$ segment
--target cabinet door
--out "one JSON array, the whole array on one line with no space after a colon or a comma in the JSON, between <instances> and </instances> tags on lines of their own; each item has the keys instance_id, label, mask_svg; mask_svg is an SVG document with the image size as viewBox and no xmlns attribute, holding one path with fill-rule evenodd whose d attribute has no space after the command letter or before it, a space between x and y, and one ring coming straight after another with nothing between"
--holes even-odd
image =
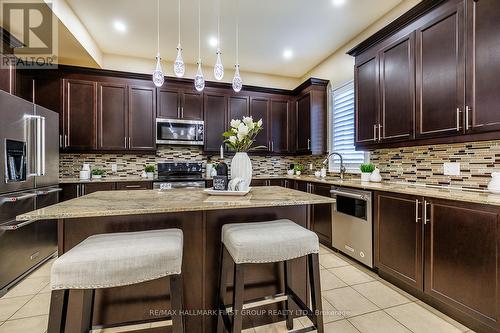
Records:
<instances>
[{"instance_id":1,"label":"cabinet door","mask_svg":"<svg viewBox=\"0 0 500 333\"><path fill-rule=\"evenodd\" d=\"M227 129L226 111L227 105L227 101L226 96L212 93L205 93L204 98L204 107L205 131L204 136L205 140L204 145L204 151L209 152L217 152L220 150L220 146L223 145L224 139L222 135Z\"/></svg>"},{"instance_id":2,"label":"cabinet door","mask_svg":"<svg viewBox=\"0 0 500 333\"><path fill-rule=\"evenodd\" d=\"M248 116L249 114L249 98L245 96L230 96L229 99L229 117L228 122L232 119L239 119L241 120L244 116Z\"/></svg>"},{"instance_id":3,"label":"cabinet door","mask_svg":"<svg viewBox=\"0 0 500 333\"><path fill-rule=\"evenodd\" d=\"M420 290L423 290L423 260L422 237L422 220L421 216L422 198L398 194L388 193L376 193L375 198L376 202L375 207L375 265L379 270L396 278L404 283Z\"/></svg>"},{"instance_id":4,"label":"cabinet door","mask_svg":"<svg viewBox=\"0 0 500 333\"><path fill-rule=\"evenodd\" d=\"M312 229L318 236L321 242L331 247L332 241L332 204L319 204L313 205L312 214ZM311 193L327 197L331 197L330 191L332 186L328 185L316 184L311 184Z\"/></svg>"},{"instance_id":5,"label":"cabinet door","mask_svg":"<svg viewBox=\"0 0 500 333\"><path fill-rule=\"evenodd\" d=\"M264 146L263 150L271 150L271 146L269 136L270 131L269 112L269 99L263 98L259 98L251 97L250 102L250 114L255 122L262 118L263 124L263 128L261 132L256 136L254 146Z\"/></svg>"},{"instance_id":6,"label":"cabinet door","mask_svg":"<svg viewBox=\"0 0 500 333\"><path fill-rule=\"evenodd\" d=\"M140 181L132 182L126 181L128 182L117 182L116 185L116 190L142 190L153 189L153 183L150 181Z\"/></svg>"},{"instance_id":7,"label":"cabinet door","mask_svg":"<svg viewBox=\"0 0 500 333\"><path fill-rule=\"evenodd\" d=\"M101 150L125 150L127 147L128 127L127 112L128 114L127 97L127 86L123 84L103 83L98 83L98 90L97 116L98 132L97 138L98 142L97 148Z\"/></svg>"},{"instance_id":8,"label":"cabinet door","mask_svg":"<svg viewBox=\"0 0 500 333\"><path fill-rule=\"evenodd\" d=\"M463 130L462 123L463 119L462 114L465 98L464 51L464 40L463 36L464 26L463 6L455 5L421 28L416 31L416 64L417 72L416 76L417 106L417 138L460 134Z\"/></svg>"},{"instance_id":9,"label":"cabinet door","mask_svg":"<svg viewBox=\"0 0 500 333\"><path fill-rule=\"evenodd\" d=\"M271 186L279 186L284 187L285 183L283 179L269 179L268 181L268 185Z\"/></svg>"},{"instance_id":10,"label":"cabinet door","mask_svg":"<svg viewBox=\"0 0 500 333\"><path fill-rule=\"evenodd\" d=\"M355 131L356 143L373 143L377 141L378 134L379 102L379 72L378 57L375 56L355 66L355 90L356 94Z\"/></svg>"},{"instance_id":11,"label":"cabinet door","mask_svg":"<svg viewBox=\"0 0 500 333\"><path fill-rule=\"evenodd\" d=\"M296 116L297 150L298 153L309 153L311 150L311 97L310 93L308 93L298 99L296 103L297 114Z\"/></svg>"},{"instance_id":12,"label":"cabinet door","mask_svg":"<svg viewBox=\"0 0 500 333\"><path fill-rule=\"evenodd\" d=\"M183 119L196 120L203 120L203 95L199 93L195 92L183 92L182 97L181 116Z\"/></svg>"},{"instance_id":13,"label":"cabinet door","mask_svg":"<svg viewBox=\"0 0 500 333\"><path fill-rule=\"evenodd\" d=\"M429 221L425 226L425 292L438 299L464 312L488 325L499 329L500 311L499 307L500 291L500 273L498 247L500 243L499 233L500 227L498 207L434 199L430 199L427 211Z\"/></svg>"},{"instance_id":14,"label":"cabinet door","mask_svg":"<svg viewBox=\"0 0 500 333\"><path fill-rule=\"evenodd\" d=\"M79 193L79 185L77 184L60 184L59 187L63 190L60 192L59 199L60 202L73 199L78 197Z\"/></svg>"},{"instance_id":15,"label":"cabinet door","mask_svg":"<svg viewBox=\"0 0 500 333\"><path fill-rule=\"evenodd\" d=\"M128 120L129 124L129 129L128 148L132 150L155 150L155 127L156 101L155 88L146 86L129 86L129 116Z\"/></svg>"},{"instance_id":16,"label":"cabinet door","mask_svg":"<svg viewBox=\"0 0 500 333\"><path fill-rule=\"evenodd\" d=\"M289 146L289 104L287 100L271 100L270 109L270 121L269 125L271 130L270 138L271 142L271 148L273 152L278 153L286 153L290 151Z\"/></svg>"},{"instance_id":17,"label":"cabinet door","mask_svg":"<svg viewBox=\"0 0 500 333\"><path fill-rule=\"evenodd\" d=\"M251 182L251 186L267 186L268 184L266 179L252 179Z\"/></svg>"},{"instance_id":18,"label":"cabinet door","mask_svg":"<svg viewBox=\"0 0 500 333\"><path fill-rule=\"evenodd\" d=\"M108 191L115 190L116 187L114 182L104 182L100 183L89 183L81 184L81 191L80 195L87 195L95 192L102 191Z\"/></svg>"},{"instance_id":19,"label":"cabinet door","mask_svg":"<svg viewBox=\"0 0 500 333\"><path fill-rule=\"evenodd\" d=\"M16 69L15 62L11 56L0 54L0 59L1 63L0 70L0 89L5 91L11 94L16 94Z\"/></svg>"},{"instance_id":20,"label":"cabinet door","mask_svg":"<svg viewBox=\"0 0 500 333\"><path fill-rule=\"evenodd\" d=\"M295 189L304 192L309 192L309 188L308 183L304 181L300 181L296 180L295 183Z\"/></svg>"},{"instance_id":21,"label":"cabinet door","mask_svg":"<svg viewBox=\"0 0 500 333\"><path fill-rule=\"evenodd\" d=\"M157 117L167 119L176 119L181 117L180 112L180 99L178 91L170 89L160 88L158 91L158 102Z\"/></svg>"},{"instance_id":22,"label":"cabinet door","mask_svg":"<svg viewBox=\"0 0 500 333\"><path fill-rule=\"evenodd\" d=\"M408 35L382 50L380 54L380 83L381 91L380 126L380 141L384 142L408 140L413 137L414 133L415 101L415 82L414 45L415 41L414 37L414 33Z\"/></svg>"},{"instance_id":23,"label":"cabinet door","mask_svg":"<svg viewBox=\"0 0 500 333\"><path fill-rule=\"evenodd\" d=\"M467 0L467 23L467 80L468 84L467 91L467 105L471 107L466 118L468 130L470 133L500 130L500 81L497 76L500 71L500 0L483 0L477 1Z\"/></svg>"},{"instance_id":24,"label":"cabinet door","mask_svg":"<svg viewBox=\"0 0 500 333\"><path fill-rule=\"evenodd\" d=\"M97 86L95 82L78 80L63 80L64 93L63 122L64 140L64 148L72 150L92 150L97 148L96 139L97 134L96 125L96 98Z\"/></svg>"}]
</instances>

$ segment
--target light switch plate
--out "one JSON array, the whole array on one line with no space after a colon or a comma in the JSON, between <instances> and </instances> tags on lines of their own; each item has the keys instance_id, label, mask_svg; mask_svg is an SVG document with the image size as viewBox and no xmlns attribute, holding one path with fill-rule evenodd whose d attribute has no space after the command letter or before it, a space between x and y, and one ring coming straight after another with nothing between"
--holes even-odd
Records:
<instances>
[{"instance_id":1,"label":"light switch plate","mask_svg":"<svg viewBox=\"0 0 500 333\"><path fill-rule=\"evenodd\" d=\"M457 176L461 175L460 174L460 163L444 163L443 167L444 171L444 175Z\"/></svg>"},{"instance_id":2,"label":"light switch plate","mask_svg":"<svg viewBox=\"0 0 500 333\"><path fill-rule=\"evenodd\" d=\"M113 173L116 173L117 171L117 164L112 164L111 167Z\"/></svg>"}]
</instances>

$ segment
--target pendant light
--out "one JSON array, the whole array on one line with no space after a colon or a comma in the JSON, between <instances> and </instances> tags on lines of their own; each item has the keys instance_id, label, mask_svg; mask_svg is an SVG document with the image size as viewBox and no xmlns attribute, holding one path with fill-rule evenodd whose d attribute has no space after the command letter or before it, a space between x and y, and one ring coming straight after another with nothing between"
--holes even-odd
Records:
<instances>
[{"instance_id":1,"label":"pendant light","mask_svg":"<svg viewBox=\"0 0 500 333\"><path fill-rule=\"evenodd\" d=\"M201 52L201 0L198 0L198 54L198 67L194 82L195 84L195 89L198 91L203 91L203 90L205 86L205 81L203 75L202 69Z\"/></svg>"},{"instance_id":2,"label":"pendant light","mask_svg":"<svg viewBox=\"0 0 500 333\"><path fill-rule=\"evenodd\" d=\"M216 62L214 68L214 75L215 79L219 81L223 79L224 73L224 69L221 58L220 39L220 0L218 2L217 28L217 46L216 57L217 55Z\"/></svg>"},{"instance_id":3,"label":"pendant light","mask_svg":"<svg viewBox=\"0 0 500 333\"><path fill-rule=\"evenodd\" d=\"M156 67L152 75L152 79L155 86L160 87L163 85L164 81L164 74L161 67L160 46L160 17L159 19L160 11L160 4L159 0L157 0L157 50L156 63Z\"/></svg>"},{"instance_id":4,"label":"pendant light","mask_svg":"<svg viewBox=\"0 0 500 333\"><path fill-rule=\"evenodd\" d=\"M176 59L174 63L174 74L178 77L183 77L185 73L185 65L182 56L182 49L180 39L181 23L181 4L180 0L178 0L178 37L177 54Z\"/></svg>"},{"instance_id":5,"label":"pendant light","mask_svg":"<svg viewBox=\"0 0 500 333\"><path fill-rule=\"evenodd\" d=\"M234 91L236 92L240 92L242 88L242 80L239 71L239 1L237 0L237 11L236 15L237 19L236 28L236 58L235 73L232 82L232 86Z\"/></svg>"}]
</instances>

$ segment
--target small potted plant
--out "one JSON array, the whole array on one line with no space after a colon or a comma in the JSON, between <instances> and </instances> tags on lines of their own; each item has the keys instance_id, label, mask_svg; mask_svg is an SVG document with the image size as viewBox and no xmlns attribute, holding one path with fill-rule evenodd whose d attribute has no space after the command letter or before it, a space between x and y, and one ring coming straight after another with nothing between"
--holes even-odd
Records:
<instances>
[{"instance_id":1,"label":"small potted plant","mask_svg":"<svg viewBox=\"0 0 500 333\"><path fill-rule=\"evenodd\" d=\"M294 170L296 175L298 176L302 175L301 174L304 170L305 169L303 165L299 164L298 164L294 166Z\"/></svg>"},{"instance_id":2,"label":"small potted plant","mask_svg":"<svg viewBox=\"0 0 500 333\"><path fill-rule=\"evenodd\" d=\"M146 165L144 170L145 170L147 178L154 178L155 166L153 165Z\"/></svg>"},{"instance_id":3,"label":"small potted plant","mask_svg":"<svg viewBox=\"0 0 500 333\"><path fill-rule=\"evenodd\" d=\"M375 167L373 164L369 163L363 163L365 164L361 164L360 168L361 172L361 181L364 182L368 182L370 181L370 177L372 173L375 169Z\"/></svg>"},{"instance_id":4,"label":"small potted plant","mask_svg":"<svg viewBox=\"0 0 500 333\"><path fill-rule=\"evenodd\" d=\"M103 169L97 168L93 168L91 171L92 179L101 179L105 172Z\"/></svg>"}]
</instances>

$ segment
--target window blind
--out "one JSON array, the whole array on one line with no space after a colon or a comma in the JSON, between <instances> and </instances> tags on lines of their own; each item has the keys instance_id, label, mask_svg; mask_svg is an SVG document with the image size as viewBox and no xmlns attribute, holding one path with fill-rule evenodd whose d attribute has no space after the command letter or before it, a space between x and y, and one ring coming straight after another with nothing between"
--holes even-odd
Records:
<instances>
[{"instance_id":1,"label":"window blind","mask_svg":"<svg viewBox=\"0 0 500 333\"><path fill-rule=\"evenodd\" d=\"M331 100L332 106L331 129L331 151L340 153L343 157L345 165L349 171L359 171L360 164L364 163L367 157L365 152L355 150L354 141L354 109L355 105L354 94L354 83L350 82L340 88L333 90ZM330 170L334 171L339 169L339 160L337 156L330 157Z\"/></svg>"}]
</instances>

